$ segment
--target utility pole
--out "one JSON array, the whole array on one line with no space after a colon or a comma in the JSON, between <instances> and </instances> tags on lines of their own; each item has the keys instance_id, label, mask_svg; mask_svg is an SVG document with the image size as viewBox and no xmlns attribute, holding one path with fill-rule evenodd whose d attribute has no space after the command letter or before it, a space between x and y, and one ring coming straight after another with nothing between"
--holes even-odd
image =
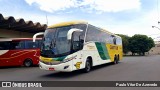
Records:
<instances>
[{"instance_id":1,"label":"utility pole","mask_svg":"<svg viewBox=\"0 0 160 90\"><path fill-rule=\"evenodd\" d=\"M46 13L46 23L48 27L48 18Z\"/></svg>"}]
</instances>

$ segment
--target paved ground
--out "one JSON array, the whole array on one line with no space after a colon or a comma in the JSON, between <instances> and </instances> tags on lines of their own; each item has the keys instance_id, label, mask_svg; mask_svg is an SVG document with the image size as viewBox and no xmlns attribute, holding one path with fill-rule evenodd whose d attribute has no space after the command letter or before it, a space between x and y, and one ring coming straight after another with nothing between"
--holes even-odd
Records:
<instances>
[{"instance_id":1,"label":"paved ground","mask_svg":"<svg viewBox=\"0 0 160 90\"><path fill-rule=\"evenodd\" d=\"M32 67L28 68L22 67L14 67L0 68L0 81L7 81L5 80L14 81L160 81L160 56L146 56L142 57L138 56L136 57L124 57L122 61L118 64L117 65L107 64L95 67L94 67L92 71L88 73L84 73L80 71L78 71L67 73L60 72L44 71L39 69L39 67ZM91 88L84 88L89 90ZM148 88L142 88L145 90ZM58 88L55 90L59 90ZM122 89L125 90L125 88ZM99 88L95 89L96 90ZM149 90L152 88L148 89Z\"/></svg>"}]
</instances>

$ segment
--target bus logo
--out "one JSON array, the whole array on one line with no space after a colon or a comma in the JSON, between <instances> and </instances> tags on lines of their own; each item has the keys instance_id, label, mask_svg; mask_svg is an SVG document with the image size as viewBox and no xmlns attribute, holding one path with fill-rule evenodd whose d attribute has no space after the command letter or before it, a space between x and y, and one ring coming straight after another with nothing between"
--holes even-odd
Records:
<instances>
[{"instance_id":1,"label":"bus logo","mask_svg":"<svg viewBox=\"0 0 160 90\"><path fill-rule=\"evenodd\" d=\"M80 69L80 64L81 66L82 62L77 62L75 65L76 68L79 69Z\"/></svg>"},{"instance_id":2,"label":"bus logo","mask_svg":"<svg viewBox=\"0 0 160 90\"><path fill-rule=\"evenodd\" d=\"M117 50L118 50L118 46L110 45L110 49Z\"/></svg>"}]
</instances>

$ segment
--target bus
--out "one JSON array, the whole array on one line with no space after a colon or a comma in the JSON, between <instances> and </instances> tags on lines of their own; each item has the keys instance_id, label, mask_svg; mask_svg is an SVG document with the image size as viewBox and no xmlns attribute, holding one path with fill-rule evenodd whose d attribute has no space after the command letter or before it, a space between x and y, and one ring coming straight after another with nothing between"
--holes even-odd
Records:
<instances>
[{"instance_id":1,"label":"bus","mask_svg":"<svg viewBox=\"0 0 160 90\"><path fill-rule=\"evenodd\" d=\"M82 69L86 72L89 72L93 66L95 66L107 63L113 62L114 64L118 64L119 61L122 60L123 55L122 48L122 41L121 37L101 28L97 27L94 26L86 22L82 21L71 21L69 22L65 22L57 24L50 26L46 29L44 33L43 32L35 34L32 39L36 39L37 36L43 34L44 36L42 40L42 42L40 54L40 60L39 65L40 69L45 70L68 72L70 72L76 70Z\"/></svg>"},{"instance_id":2,"label":"bus","mask_svg":"<svg viewBox=\"0 0 160 90\"><path fill-rule=\"evenodd\" d=\"M40 51L41 39L39 38L36 39L36 43L35 41L34 43L32 38L3 38L1 39L0 40L0 67L9 66L23 66L21 65L28 67L32 66L33 65L38 65L39 61Z\"/></svg>"}]
</instances>

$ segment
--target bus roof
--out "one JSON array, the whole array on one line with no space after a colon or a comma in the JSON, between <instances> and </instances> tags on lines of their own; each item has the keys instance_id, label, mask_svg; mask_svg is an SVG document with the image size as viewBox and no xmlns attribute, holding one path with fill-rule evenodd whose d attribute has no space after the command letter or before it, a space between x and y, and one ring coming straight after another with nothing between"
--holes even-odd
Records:
<instances>
[{"instance_id":1,"label":"bus roof","mask_svg":"<svg viewBox=\"0 0 160 90\"><path fill-rule=\"evenodd\" d=\"M111 35L114 35L116 37L120 37L121 39L121 37L113 33L112 33L105 29L102 29L100 30Z\"/></svg>"},{"instance_id":2,"label":"bus roof","mask_svg":"<svg viewBox=\"0 0 160 90\"><path fill-rule=\"evenodd\" d=\"M64 22L52 25L47 28L53 28L63 26L65 26L77 24L87 24L87 22L85 21L71 21L67 22Z\"/></svg>"},{"instance_id":3,"label":"bus roof","mask_svg":"<svg viewBox=\"0 0 160 90\"><path fill-rule=\"evenodd\" d=\"M88 22L80 20L76 20L78 21L73 21L63 22L49 26L48 28L53 28L58 27L71 25L78 24L88 24ZM101 32L102 31L106 33L108 33L117 37L121 37L117 35L108 31L108 30L101 28ZM98 26L98 28L99 28L99 27Z\"/></svg>"},{"instance_id":4,"label":"bus roof","mask_svg":"<svg viewBox=\"0 0 160 90\"><path fill-rule=\"evenodd\" d=\"M33 38L1 38L0 41L6 41L19 40L33 40ZM37 40L41 40L43 38L37 38Z\"/></svg>"}]
</instances>

